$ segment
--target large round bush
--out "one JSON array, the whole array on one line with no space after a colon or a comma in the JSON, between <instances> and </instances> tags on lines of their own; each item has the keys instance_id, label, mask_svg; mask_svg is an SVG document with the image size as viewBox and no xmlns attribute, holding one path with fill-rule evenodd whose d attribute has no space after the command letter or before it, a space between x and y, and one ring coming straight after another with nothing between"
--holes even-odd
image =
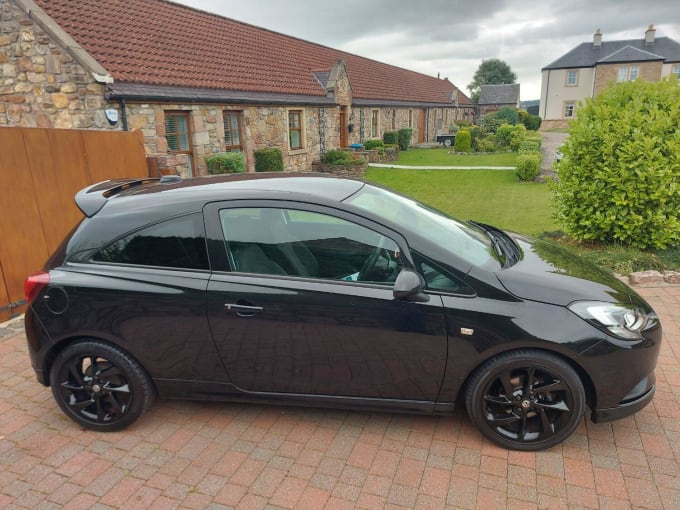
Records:
<instances>
[{"instance_id":1,"label":"large round bush","mask_svg":"<svg viewBox=\"0 0 680 510\"><path fill-rule=\"evenodd\" d=\"M569 137L562 148L563 160L557 165L558 181L554 184L556 215L566 231L578 239L621 243L640 248L664 248L680 244L680 128L680 87L675 79L665 79L660 82L650 83L640 80L612 85L593 99L588 99L577 111L576 119L571 124Z\"/></svg>"}]
</instances>

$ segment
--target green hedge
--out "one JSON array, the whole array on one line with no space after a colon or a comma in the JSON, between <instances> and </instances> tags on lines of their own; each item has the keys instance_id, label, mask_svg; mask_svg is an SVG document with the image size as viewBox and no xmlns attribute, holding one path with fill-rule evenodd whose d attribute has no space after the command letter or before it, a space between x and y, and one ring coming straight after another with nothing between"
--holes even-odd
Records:
<instances>
[{"instance_id":1,"label":"green hedge","mask_svg":"<svg viewBox=\"0 0 680 510\"><path fill-rule=\"evenodd\" d=\"M454 148L455 152L471 152L471 134L469 130L465 129L460 129L457 134L455 139Z\"/></svg>"},{"instance_id":2,"label":"green hedge","mask_svg":"<svg viewBox=\"0 0 680 510\"><path fill-rule=\"evenodd\" d=\"M540 152L540 144L536 140L530 139L525 139L519 144L518 153L523 153Z\"/></svg>"},{"instance_id":3,"label":"green hedge","mask_svg":"<svg viewBox=\"0 0 680 510\"><path fill-rule=\"evenodd\" d=\"M521 153L517 156L517 160L515 173L520 181L533 181L538 175L540 171L541 157L540 153L536 152L531 153Z\"/></svg>"},{"instance_id":4,"label":"green hedge","mask_svg":"<svg viewBox=\"0 0 680 510\"><path fill-rule=\"evenodd\" d=\"M212 175L234 173L240 173L245 172L245 155L241 152L227 152L223 153L218 153L205 157L208 170L208 172Z\"/></svg>"},{"instance_id":5,"label":"green hedge","mask_svg":"<svg viewBox=\"0 0 680 510\"><path fill-rule=\"evenodd\" d=\"M254 151L255 161L255 171L260 172L283 171L284 169L282 155L280 148L265 148Z\"/></svg>"},{"instance_id":6,"label":"green hedge","mask_svg":"<svg viewBox=\"0 0 680 510\"><path fill-rule=\"evenodd\" d=\"M556 166L559 180L554 184L556 216L566 232L581 240L627 244L639 249L653 248L663 249L680 245L680 92L678 80L673 77L653 83L639 80L614 84L592 99L588 98L576 111L576 119L570 123L570 133L561 150L563 158Z\"/></svg>"},{"instance_id":7,"label":"green hedge","mask_svg":"<svg viewBox=\"0 0 680 510\"><path fill-rule=\"evenodd\" d=\"M383 140L379 139L371 139L364 142L364 148L367 150L372 150L384 147L385 144L384 144Z\"/></svg>"},{"instance_id":8,"label":"green hedge","mask_svg":"<svg viewBox=\"0 0 680 510\"><path fill-rule=\"evenodd\" d=\"M327 150L323 155L322 160L323 164L347 164L351 159L350 153L344 150L338 149Z\"/></svg>"},{"instance_id":9,"label":"green hedge","mask_svg":"<svg viewBox=\"0 0 680 510\"><path fill-rule=\"evenodd\" d=\"M398 145L398 141L399 137L398 131L385 131L383 134L383 141L385 145Z\"/></svg>"},{"instance_id":10,"label":"green hedge","mask_svg":"<svg viewBox=\"0 0 680 510\"><path fill-rule=\"evenodd\" d=\"M411 142L412 135L413 131L411 128L402 128L398 130L398 143L400 150L407 150Z\"/></svg>"}]
</instances>

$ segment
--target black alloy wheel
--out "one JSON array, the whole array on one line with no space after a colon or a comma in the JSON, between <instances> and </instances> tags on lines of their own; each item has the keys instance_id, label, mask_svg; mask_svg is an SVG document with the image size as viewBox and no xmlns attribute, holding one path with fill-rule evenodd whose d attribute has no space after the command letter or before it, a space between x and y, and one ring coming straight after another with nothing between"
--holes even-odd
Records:
<instances>
[{"instance_id":1,"label":"black alloy wheel","mask_svg":"<svg viewBox=\"0 0 680 510\"><path fill-rule=\"evenodd\" d=\"M503 354L489 360L477 370L469 382L466 392L466 404L469 416L485 436L501 446L515 450L534 451L552 447L571 435L578 425L585 410L585 392L580 379L572 367L562 359L541 351L517 351Z\"/></svg>"},{"instance_id":2,"label":"black alloy wheel","mask_svg":"<svg viewBox=\"0 0 680 510\"><path fill-rule=\"evenodd\" d=\"M55 357L50 374L50 382L53 394L57 402L66 415L84 427L100 431L113 431L122 429L137 419L151 404L155 392L149 378L139 364L128 355L116 347L96 341L87 341L70 345Z\"/></svg>"}]
</instances>

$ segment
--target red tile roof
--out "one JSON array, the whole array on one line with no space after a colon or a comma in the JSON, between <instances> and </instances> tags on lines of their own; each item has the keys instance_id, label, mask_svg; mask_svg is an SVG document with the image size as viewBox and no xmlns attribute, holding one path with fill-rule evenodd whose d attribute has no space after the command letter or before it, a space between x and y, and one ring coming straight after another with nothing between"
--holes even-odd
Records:
<instances>
[{"instance_id":1,"label":"red tile roof","mask_svg":"<svg viewBox=\"0 0 680 510\"><path fill-rule=\"evenodd\" d=\"M339 57L345 60L355 98L418 102L450 103L454 87L450 82L400 68L213 14L163 0L33 0L106 69L117 82L255 92L324 96L325 92L312 71L329 71ZM468 97L459 92L459 104L470 104Z\"/></svg>"}]
</instances>

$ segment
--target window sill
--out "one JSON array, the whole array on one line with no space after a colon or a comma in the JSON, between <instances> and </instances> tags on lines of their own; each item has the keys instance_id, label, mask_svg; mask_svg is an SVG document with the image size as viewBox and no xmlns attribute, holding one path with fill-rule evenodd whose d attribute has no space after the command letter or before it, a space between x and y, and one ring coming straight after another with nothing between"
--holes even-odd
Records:
<instances>
[{"instance_id":1,"label":"window sill","mask_svg":"<svg viewBox=\"0 0 680 510\"><path fill-rule=\"evenodd\" d=\"M307 148L303 148L301 149L289 150L288 155L291 156L303 154L305 154L309 152L309 149Z\"/></svg>"}]
</instances>

